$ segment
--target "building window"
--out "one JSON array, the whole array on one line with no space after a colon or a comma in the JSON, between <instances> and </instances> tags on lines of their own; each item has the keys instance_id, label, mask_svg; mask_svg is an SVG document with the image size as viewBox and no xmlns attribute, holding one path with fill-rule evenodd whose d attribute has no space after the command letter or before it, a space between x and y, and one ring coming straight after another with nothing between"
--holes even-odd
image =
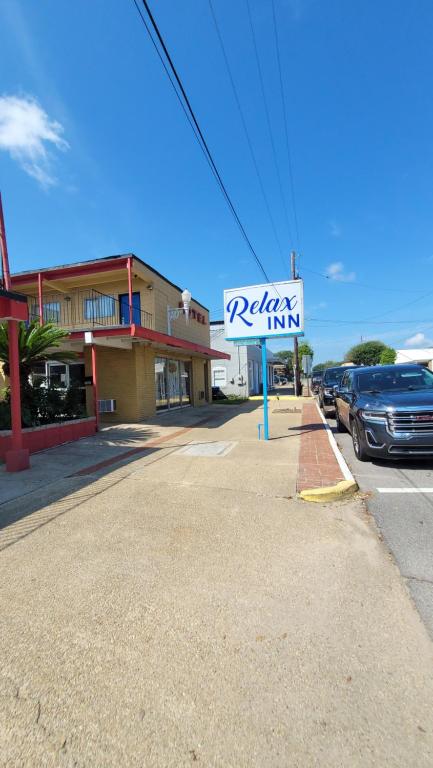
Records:
<instances>
[{"instance_id":1,"label":"building window","mask_svg":"<svg viewBox=\"0 0 433 768\"><path fill-rule=\"evenodd\" d=\"M212 370L212 386L219 387L225 387L227 384L227 375L226 368L222 366L218 367L214 367Z\"/></svg>"},{"instance_id":2,"label":"building window","mask_svg":"<svg viewBox=\"0 0 433 768\"><path fill-rule=\"evenodd\" d=\"M109 296L101 296L96 298L85 299L84 304L84 314L86 320L96 320L113 316L115 312L115 305L114 298Z\"/></svg>"},{"instance_id":3,"label":"building window","mask_svg":"<svg viewBox=\"0 0 433 768\"><path fill-rule=\"evenodd\" d=\"M44 322L48 322L59 323L60 321L60 302L56 301L45 303L43 305L43 316Z\"/></svg>"}]
</instances>

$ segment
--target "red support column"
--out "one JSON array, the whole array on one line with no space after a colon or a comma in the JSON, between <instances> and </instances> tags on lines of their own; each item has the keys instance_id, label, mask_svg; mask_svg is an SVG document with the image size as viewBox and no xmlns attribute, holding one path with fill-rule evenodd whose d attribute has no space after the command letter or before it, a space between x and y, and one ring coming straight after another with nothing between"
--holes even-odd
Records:
<instances>
[{"instance_id":1,"label":"red support column","mask_svg":"<svg viewBox=\"0 0 433 768\"><path fill-rule=\"evenodd\" d=\"M93 389L94 407L94 411L96 422L96 431L98 431L99 425L98 399L98 392L97 369L96 345L92 343L91 350L92 372Z\"/></svg>"},{"instance_id":2,"label":"red support column","mask_svg":"<svg viewBox=\"0 0 433 768\"><path fill-rule=\"evenodd\" d=\"M132 290L132 258L128 257L127 261L128 283L129 308L129 320L131 326L133 321Z\"/></svg>"},{"instance_id":3,"label":"red support column","mask_svg":"<svg viewBox=\"0 0 433 768\"><path fill-rule=\"evenodd\" d=\"M1 192L0 194L0 246L2 262L3 271L4 287L7 290L12 290L11 283L9 268L8 254L7 247L6 234L3 211Z\"/></svg>"},{"instance_id":4,"label":"red support column","mask_svg":"<svg viewBox=\"0 0 433 768\"><path fill-rule=\"evenodd\" d=\"M21 396L19 362L18 331L18 320L8 320L9 365L10 369L9 376L10 381L11 405L12 449L6 452L6 470L11 472L25 470L30 466L28 449L23 448L21 418ZM6 235L1 195L0 193L0 246L3 269L4 282L6 290L11 290L11 281L10 277Z\"/></svg>"},{"instance_id":5,"label":"red support column","mask_svg":"<svg viewBox=\"0 0 433 768\"><path fill-rule=\"evenodd\" d=\"M10 383L11 407L12 449L6 452L6 470L10 472L20 471L29 468L29 450L23 448L21 418L21 401L20 380L18 342L18 321L14 320L8 320L9 363L10 370L9 375Z\"/></svg>"},{"instance_id":6,"label":"red support column","mask_svg":"<svg viewBox=\"0 0 433 768\"><path fill-rule=\"evenodd\" d=\"M38 276L38 295L39 311L39 315L40 323L42 326L44 322L43 313L43 278L41 273L39 271Z\"/></svg>"}]
</instances>

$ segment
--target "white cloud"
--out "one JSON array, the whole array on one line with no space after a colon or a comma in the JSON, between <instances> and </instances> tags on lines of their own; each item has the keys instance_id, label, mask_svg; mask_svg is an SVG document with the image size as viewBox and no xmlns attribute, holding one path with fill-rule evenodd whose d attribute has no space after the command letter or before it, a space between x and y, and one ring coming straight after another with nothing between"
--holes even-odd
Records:
<instances>
[{"instance_id":1,"label":"white cloud","mask_svg":"<svg viewBox=\"0 0 433 768\"><path fill-rule=\"evenodd\" d=\"M0 149L8 152L13 159L17 161L23 170L46 188L58 183L51 170L51 157L50 150L54 147L60 150L67 150L69 146L62 136L63 128L61 124L50 119L47 114L35 100L30 97L0 96Z\"/></svg>"},{"instance_id":2,"label":"white cloud","mask_svg":"<svg viewBox=\"0 0 433 768\"><path fill-rule=\"evenodd\" d=\"M334 220L331 220L329 223L331 236L337 238L341 237L342 233L342 230L338 223Z\"/></svg>"},{"instance_id":3,"label":"white cloud","mask_svg":"<svg viewBox=\"0 0 433 768\"><path fill-rule=\"evenodd\" d=\"M408 338L404 343L408 347L422 346L427 347L432 345L432 341L426 337L424 333L419 332Z\"/></svg>"},{"instance_id":4,"label":"white cloud","mask_svg":"<svg viewBox=\"0 0 433 768\"><path fill-rule=\"evenodd\" d=\"M344 266L342 262L334 262L329 265L326 270L326 274L331 280L341 282L353 282L356 280L356 276L355 272L344 272Z\"/></svg>"}]
</instances>

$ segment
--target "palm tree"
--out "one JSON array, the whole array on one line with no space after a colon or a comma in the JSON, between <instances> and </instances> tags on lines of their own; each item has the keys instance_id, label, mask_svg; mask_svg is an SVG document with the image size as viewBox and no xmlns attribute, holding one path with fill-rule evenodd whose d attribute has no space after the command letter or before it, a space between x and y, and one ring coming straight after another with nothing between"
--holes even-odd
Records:
<instances>
[{"instance_id":1,"label":"palm tree","mask_svg":"<svg viewBox=\"0 0 433 768\"><path fill-rule=\"evenodd\" d=\"M18 342L21 380L26 381L34 364L50 360L61 361L69 361L75 358L74 352L60 351L59 348L62 341L68 337L68 332L50 323L40 325L39 320L35 320L28 324L20 321L19 325ZM9 376L9 344L7 323L0 323L0 361L3 365L4 373Z\"/></svg>"}]
</instances>

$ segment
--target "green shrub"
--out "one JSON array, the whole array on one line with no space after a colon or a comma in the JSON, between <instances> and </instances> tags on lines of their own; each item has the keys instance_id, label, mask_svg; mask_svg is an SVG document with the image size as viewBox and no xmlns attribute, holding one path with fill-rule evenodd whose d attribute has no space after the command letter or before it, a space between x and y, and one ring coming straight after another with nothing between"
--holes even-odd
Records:
<instances>
[{"instance_id":1,"label":"green shrub","mask_svg":"<svg viewBox=\"0 0 433 768\"><path fill-rule=\"evenodd\" d=\"M6 398L0 401L0 430L6 430L11 428L10 404Z\"/></svg>"},{"instance_id":2,"label":"green shrub","mask_svg":"<svg viewBox=\"0 0 433 768\"><path fill-rule=\"evenodd\" d=\"M86 417L86 407L81 403L81 392L78 387L74 386L65 391L60 390L53 385L43 386L43 380L38 380L32 384L26 381L21 388L21 411L23 428L37 426ZM10 392L8 388L4 394L4 399L0 401L0 429L11 429L10 404Z\"/></svg>"}]
</instances>

